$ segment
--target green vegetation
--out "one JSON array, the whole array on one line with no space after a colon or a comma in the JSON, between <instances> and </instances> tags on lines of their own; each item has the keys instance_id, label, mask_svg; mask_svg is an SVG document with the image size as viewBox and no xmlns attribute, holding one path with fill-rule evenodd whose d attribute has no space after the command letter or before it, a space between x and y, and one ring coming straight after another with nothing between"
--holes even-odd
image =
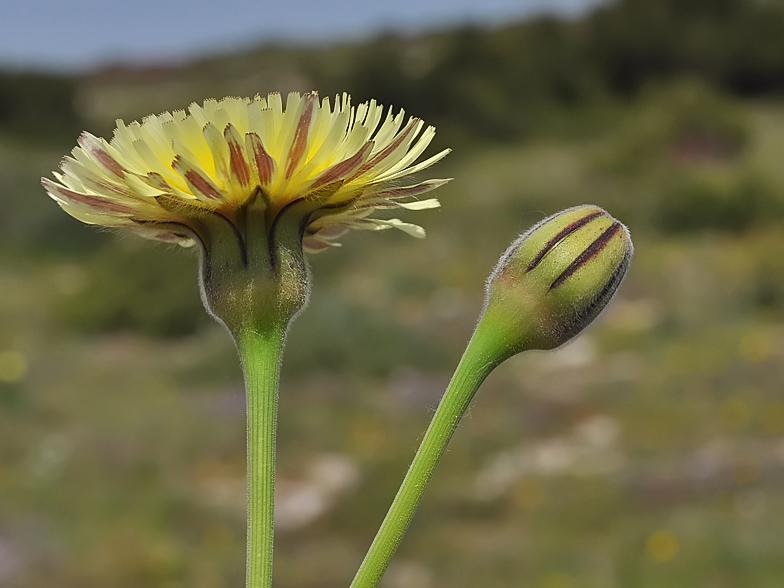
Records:
<instances>
[{"instance_id":1,"label":"green vegetation","mask_svg":"<svg viewBox=\"0 0 784 588\"><path fill-rule=\"evenodd\" d=\"M489 378L456 436L384 583L385 588L530 588L778 588L784 573L784 213L784 5L780 1L630 0L569 23L547 19L492 31L462 30L409 38L388 36L364 45L317 49L266 48L171 69L135 71L111 70L73 79L4 73L0 78L0 584L12 588L226 588L242 585L245 529L244 422L241 374L229 336L209 320L200 305L192 252L90 229L59 211L39 186L84 128L108 136L116 116L128 120L214 96L316 89L401 106L440 129L433 150L454 147L437 174L457 179L440 190L443 209L417 216L429 233L426 242L391 233L349 235L343 248L312 257L314 288L311 305L296 322L288 341L280 401L280 508L275 573L278 586L325 588L348 585L386 509L479 314L484 278L513 237L545 215L579 203L596 203L630 226L637 250L629 276L611 307L579 341L559 352L514 357Z\"/></svg>"}]
</instances>

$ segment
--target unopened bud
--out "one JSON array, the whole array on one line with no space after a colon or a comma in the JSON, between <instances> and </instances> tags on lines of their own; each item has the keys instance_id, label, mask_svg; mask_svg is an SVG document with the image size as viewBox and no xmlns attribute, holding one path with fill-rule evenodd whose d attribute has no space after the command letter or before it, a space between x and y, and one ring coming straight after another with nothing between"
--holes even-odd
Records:
<instances>
[{"instance_id":1,"label":"unopened bud","mask_svg":"<svg viewBox=\"0 0 784 588\"><path fill-rule=\"evenodd\" d=\"M627 228L601 209L592 205L583 205L560 212L543 220L517 239L503 255L488 281L483 322L494 330L500 346L500 360L525 350L534 349L553 349L562 345L575 336L596 318L613 296L626 274L633 252L633 246Z\"/></svg>"}]
</instances>

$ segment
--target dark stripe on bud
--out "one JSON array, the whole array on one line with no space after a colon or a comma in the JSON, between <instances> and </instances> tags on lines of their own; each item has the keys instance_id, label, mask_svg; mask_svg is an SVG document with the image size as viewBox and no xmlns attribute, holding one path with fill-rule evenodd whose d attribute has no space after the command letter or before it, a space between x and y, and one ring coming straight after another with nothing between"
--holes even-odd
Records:
<instances>
[{"instance_id":1,"label":"dark stripe on bud","mask_svg":"<svg viewBox=\"0 0 784 588\"><path fill-rule=\"evenodd\" d=\"M557 277L550 287L551 291L559 286L584 264L601 252L612 238L621 228L621 224L616 221L607 229Z\"/></svg>"},{"instance_id":2,"label":"dark stripe on bud","mask_svg":"<svg viewBox=\"0 0 784 588\"><path fill-rule=\"evenodd\" d=\"M494 340L500 360L527 349L554 349L574 337L592 322L613 297L627 272L633 252L633 245L627 228L602 210L591 204L572 208L547 218L517 239L502 256L487 284L486 305L480 325L485 324L488 340Z\"/></svg>"},{"instance_id":3,"label":"dark stripe on bud","mask_svg":"<svg viewBox=\"0 0 784 588\"><path fill-rule=\"evenodd\" d=\"M535 269L549 251L554 248L557 244L567 236L587 224L595 218L606 215L605 211L601 210L590 214L572 223L563 229L545 244L544 248L540 251L527 267L527 272Z\"/></svg>"},{"instance_id":4,"label":"dark stripe on bud","mask_svg":"<svg viewBox=\"0 0 784 588\"><path fill-rule=\"evenodd\" d=\"M628 249L618 267L613 273L605 286L599 293L579 314L575 319L574 324L574 334L578 333L583 329L585 324L592 322L614 295L624 278L631 262L632 254L632 249Z\"/></svg>"}]
</instances>

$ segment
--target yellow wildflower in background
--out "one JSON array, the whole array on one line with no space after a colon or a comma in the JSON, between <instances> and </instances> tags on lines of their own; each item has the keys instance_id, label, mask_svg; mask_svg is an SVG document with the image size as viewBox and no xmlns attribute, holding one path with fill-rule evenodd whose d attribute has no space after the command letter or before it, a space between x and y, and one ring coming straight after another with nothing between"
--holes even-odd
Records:
<instances>
[{"instance_id":1,"label":"yellow wildflower in background","mask_svg":"<svg viewBox=\"0 0 784 588\"><path fill-rule=\"evenodd\" d=\"M71 156L64 159L54 181L43 178L44 187L66 212L86 223L112 227L130 227L145 236L189 245L201 234L198 217L211 213L220 214L240 228L243 206L263 204L268 219L274 219L281 210L296 203L304 204L304 249L311 251L324 249L349 229L383 229L394 227L418 237L424 236L423 228L394 219L373 218L376 210L399 208L418 210L440 206L436 199L414 200L420 195L447 182L441 178L404 186L398 180L428 167L448 154L448 149L415 164L432 139L436 129L413 117L406 121L403 109L394 115L372 100L353 107L349 96L336 97L334 107L315 93L288 95L285 107L279 93L265 97L206 100L202 107L194 103L185 111L168 112L126 125L119 119L111 142L84 132Z\"/></svg>"}]
</instances>

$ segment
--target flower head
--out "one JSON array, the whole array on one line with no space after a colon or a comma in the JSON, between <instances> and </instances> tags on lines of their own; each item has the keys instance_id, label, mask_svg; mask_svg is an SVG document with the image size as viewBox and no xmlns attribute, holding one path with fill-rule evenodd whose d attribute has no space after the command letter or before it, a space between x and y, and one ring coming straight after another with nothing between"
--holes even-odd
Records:
<instances>
[{"instance_id":1,"label":"flower head","mask_svg":"<svg viewBox=\"0 0 784 588\"><path fill-rule=\"evenodd\" d=\"M130 227L145 236L190 245L201 236L199 218L214 212L235 223L244 205L263 205L268 222L289 206L299 202L303 225L303 245L307 251L322 250L350 228L379 230L394 227L418 237L425 236L422 228L399 220L372 217L376 210L399 208L418 210L439 206L437 199L415 200L420 195L447 182L442 179L427 180L413 185L399 186L398 180L433 165L450 151L446 150L415 164L436 133L417 118L405 119L404 111L384 115L383 108L373 100L353 107L349 96L336 97L334 106L314 93L289 93L285 107L279 93L263 97L208 100L201 106L192 103L188 113L182 110L155 115L127 125L119 119L111 142L84 132L71 156L64 159L55 181L43 178L44 187L66 212L86 223L114 227Z\"/></svg>"}]
</instances>

